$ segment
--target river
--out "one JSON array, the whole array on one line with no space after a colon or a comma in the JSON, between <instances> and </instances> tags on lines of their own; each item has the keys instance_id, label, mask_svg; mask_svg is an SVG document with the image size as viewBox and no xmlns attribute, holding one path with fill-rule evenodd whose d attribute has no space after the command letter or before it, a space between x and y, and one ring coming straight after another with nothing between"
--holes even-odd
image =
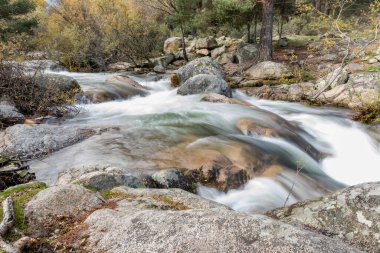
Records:
<instances>
[{"instance_id":1,"label":"river","mask_svg":"<svg viewBox=\"0 0 380 253\"><path fill-rule=\"evenodd\" d=\"M198 185L198 194L206 198L225 204L238 211L247 212L261 212L293 203L300 200L319 196L348 185L380 180L380 146L370 136L366 127L359 123L351 121L347 110L321 107L309 107L296 103L259 100L248 96L237 90L232 96L255 105L251 107L232 104L220 104L201 102L202 95L180 96L171 88L167 79L156 81L151 77L132 77L137 81L149 89L149 95L125 100L121 90L113 88L103 82L113 74L92 74L59 72L76 78L84 90L104 91L112 94L114 101L95 104L80 104L81 112L75 118L65 121L64 125L95 128L102 127L110 128L106 132L54 153L42 160L32 161L31 166L38 179L51 184L55 182L59 173L69 168L85 166L112 166L125 169L125 173L139 173L165 167L186 165L193 162L182 158L181 152L189 149L204 150L217 150L234 160L237 146L248 147L252 152L252 158L248 157L244 161L257 159L257 154L265 154L269 160L273 157L276 162L267 167L279 166L284 169L271 175L255 177L239 188L230 190L225 193L210 187ZM236 122L243 118L264 124L280 132L284 130L284 124L279 122L277 117L284 119L298 130L297 134L326 156L323 160L314 159L293 142L288 139L248 134L236 128ZM175 154L161 152L177 146ZM166 157L157 162L157 154L168 154Z\"/></svg>"}]
</instances>

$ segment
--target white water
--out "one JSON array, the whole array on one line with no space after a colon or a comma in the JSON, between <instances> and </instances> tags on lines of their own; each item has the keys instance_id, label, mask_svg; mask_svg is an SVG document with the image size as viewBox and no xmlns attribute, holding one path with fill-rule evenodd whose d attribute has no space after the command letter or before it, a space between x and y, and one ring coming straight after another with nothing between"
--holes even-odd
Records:
<instances>
[{"instance_id":1,"label":"white water","mask_svg":"<svg viewBox=\"0 0 380 253\"><path fill-rule=\"evenodd\" d=\"M239 119L248 118L258 122L262 122L274 128L281 128L268 112L258 109L236 105L199 102L202 95L184 96L176 96L176 90L171 90L167 81L147 81L137 77L133 78L151 89L149 96L82 106L82 113L76 118L64 123L81 126L120 126L121 130L98 136L58 152L40 162L36 161L33 165L38 177L47 181L54 180L59 172L69 168L81 166L89 163L98 164L105 162L114 166L138 169L143 162L148 163L145 159L146 154L154 153L158 149L172 145L189 134L198 138L187 148L209 148L214 149L228 147L231 140L251 145L253 149L262 148L269 154L281 158L286 165L293 164L293 170L285 170L275 177L260 177L252 179L244 187L224 193L202 186L197 187L201 196L226 204L236 210L246 212L260 212L295 202L302 199L315 197L323 194L312 186L312 182L325 181L330 185L329 178L323 175L323 171L336 180L348 185L380 180L380 148L369 136L364 126L348 120L347 111L334 109L305 107L301 104L258 100L246 96L238 92L234 96L250 102L262 109L272 112L301 127L305 132L298 132L319 150L332 155L319 164L293 144L280 139L256 136L245 136L235 128L235 124ZM84 89L104 89L104 81L113 74L88 74L62 73L75 77ZM295 171L298 161L307 164L299 176ZM311 174L314 170L321 172L312 179L303 176L303 172ZM155 136L146 137L146 132ZM131 135L135 136L131 144ZM135 157L139 157L136 162Z\"/></svg>"}]
</instances>

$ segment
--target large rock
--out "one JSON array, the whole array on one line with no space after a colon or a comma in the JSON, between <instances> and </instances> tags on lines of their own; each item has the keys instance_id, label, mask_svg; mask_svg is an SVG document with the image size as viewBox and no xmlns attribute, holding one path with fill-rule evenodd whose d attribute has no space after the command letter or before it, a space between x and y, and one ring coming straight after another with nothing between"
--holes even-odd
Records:
<instances>
[{"instance_id":1,"label":"large rock","mask_svg":"<svg viewBox=\"0 0 380 253\"><path fill-rule=\"evenodd\" d=\"M42 76L41 82L44 84L45 82L51 84L57 85L62 91L70 91L75 93L79 93L81 92L81 88L79 84L75 78L68 76L59 74L47 73Z\"/></svg>"},{"instance_id":2,"label":"large rock","mask_svg":"<svg viewBox=\"0 0 380 253\"><path fill-rule=\"evenodd\" d=\"M214 75L221 79L224 79L224 73L223 69L220 64L209 57L202 57L204 58L199 58L192 61L178 70L177 74L178 78L180 84L182 84L192 77L197 76L195 75L203 74Z\"/></svg>"},{"instance_id":3,"label":"large rock","mask_svg":"<svg viewBox=\"0 0 380 253\"><path fill-rule=\"evenodd\" d=\"M123 96L129 97L138 96L146 96L148 93L147 89L131 78L125 75L115 75L117 76L113 76L106 79L106 85L109 84L119 86L121 86L123 91Z\"/></svg>"},{"instance_id":4,"label":"large rock","mask_svg":"<svg viewBox=\"0 0 380 253\"><path fill-rule=\"evenodd\" d=\"M247 44L242 46L236 51L236 56L238 60L239 63L243 63L252 62L257 57L258 53L258 49L256 45L251 44Z\"/></svg>"},{"instance_id":5,"label":"large rock","mask_svg":"<svg viewBox=\"0 0 380 253\"><path fill-rule=\"evenodd\" d=\"M153 60L155 64L161 66L165 68L175 60L175 56L172 54L167 54L167 55L157 58L156 58Z\"/></svg>"},{"instance_id":6,"label":"large rock","mask_svg":"<svg viewBox=\"0 0 380 253\"><path fill-rule=\"evenodd\" d=\"M248 69L246 72L247 77L252 80L275 80L277 79L290 77L293 75L292 74L287 67L283 64L269 61L265 61L257 64Z\"/></svg>"},{"instance_id":7,"label":"large rock","mask_svg":"<svg viewBox=\"0 0 380 253\"><path fill-rule=\"evenodd\" d=\"M164 43L164 52L167 54L174 54L180 51L180 49L182 46L182 38L178 37L171 37L173 38L168 38Z\"/></svg>"},{"instance_id":8,"label":"large rock","mask_svg":"<svg viewBox=\"0 0 380 253\"><path fill-rule=\"evenodd\" d=\"M341 239L346 242L366 252L380 252L380 182L375 183L368 183L350 187L328 196L323 197L319 199L300 202L288 207L272 211L269 215L282 221L324 234L330 237Z\"/></svg>"},{"instance_id":9,"label":"large rock","mask_svg":"<svg viewBox=\"0 0 380 253\"><path fill-rule=\"evenodd\" d=\"M24 115L18 112L18 111L14 106L8 105L4 105L0 104L0 128L4 127L2 126L7 126L20 123L23 123L25 119Z\"/></svg>"},{"instance_id":10,"label":"large rock","mask_svg":"<svg viewBox=\"0 0 380 253\"><path fill-rule=\"evenodd\" d=\"M177 92L178 94L182 95L186 95L206 93L215 93L223 95L228 97L232 97L232 92L227 82L220 78L214 75L204 74L200 74L195 76L194 76L181 85Z\"/></svg>"},{"instance_id":11,"label":"large rock","mask_svg":"<svg viewBox=\"0 0 380 253\"><path fill-rule=\"evenodd\" d=\"M127 71L132 71L135 66L136 65L131 63L125 62L119 62L115 63L108 65L107 70L108 71L112 72Z\"/></svg>"},{"instance_id":12,"label":"large rock","mask_svg":"<svg viewBox=\"0 0 380 253\"><path fill-rule=\"evenodd\" d=\"M317 84L318 88L323 88L327 86L329 90L330 89L331 89L343 84L347 83L349 79L349 74L346 68L339 67L332 72L327 75L326 77Z\"/></svg>"},{"instance_id":13,"label":"large rock","mask_svg":"<svg viewBox=\"0 0 380 253\"><path fill-rule=\"evenodd\" d=\"M172 168L173 169L167 169L159 171L155 173L151 176L153 180L157 182L160 186L162 186L166 188L178 188L183 189L189 191L194 191L195 189L195 184L184 175L180 170Z\"/></svg>"},{"instance_id":14,"label":"large rock","mask_svg":"<svg viewBox=\"0 0 380 253\"><path fill-rule=\"evenodd\" d=\"M215 103L235 104L246 106L254 106L248 102L234 98L229 98L223 95L218 94L214 93L209 93L202 98L201 101Z\"/></svg>"},{"instance_id":15,"label":"large rock","mask_svg":"<svg viewBox=\"0 0 380 253\"><path fill-rule=\"evenodd\" d=\"M76 143L89 137L96 133L94 130L81 128L77 128L69 126L64 127L60 126L46 125L16 125L6 129L6 130L0 133L0 155L11 156L16 155L22 157L34 157L49 154L47 153L53 152Z\"/></svg>"},{"instance_id":16,"label":"large rock","mask_svg":"<svg viewBox=\"0 0 380 253\"><path fill-rule=\"evenodd\" d=\"M27 203L25 210L25 218L28 225L28 232L35 236L45 236L54 231L59 225L59 219L73 219L77 218L86 211L89 211L103 203L103 200L94 193L79 185L71 184L73 185L58 186L54 186L46 189L38 193L31 201Z\"/></svg>"},{"instance_id":17,"label":"large rock","mask_svg":"<svg viewBox=\"0 0 380 253\"><path fill-rule=\"evenodd\" d=\"M222 46L222 47L215 48L215 49L211 51L211 56L214 60L215 59L222 55L226 52L227 49L226 46Z\"/></svg>"},{"instance_id":18,"label":"large rock","mask_svg":"<svg viewBox=\"0 0 380 253\"><path fill-rule=\"evenodd\" d=\"M210 49L210 50L215 48L218 47L218 44L215 38L211 37L207 37L209 38L201 38L197 39L195 45L197 50L198 49Z\"/></svg>"},{"instance_id":19,"label":"large rock","mask_svg":"<svg viewBox=\"0 0 380 253\"><path fill-rule=\"evenodd\" d=\"M86 220L87 230L83 231L82 237L88 238L85 248L89 252L174 252L286 252L360 252L336 240L285 224L260 215L249 215L238 213L215 203L206 201L195 195L177 190L143 190L131 190L123 188L118 190L121 194L125 194L126 199L117 202L117 207L113 209L103 209L93 212Z\"/></svg>"}]
</instances>

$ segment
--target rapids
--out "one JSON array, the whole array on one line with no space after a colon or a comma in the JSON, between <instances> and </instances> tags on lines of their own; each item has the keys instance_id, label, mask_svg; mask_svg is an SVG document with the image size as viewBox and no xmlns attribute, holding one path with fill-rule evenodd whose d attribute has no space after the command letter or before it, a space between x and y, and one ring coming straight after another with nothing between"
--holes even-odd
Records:
<instances>
[{"instance_id":1,"label":"rapids","mask_svg":"<svg viewBox=\"0 0 380 253\"><path fill-rule=\"evenodd\" d=\"M271 167L279 165L285 168L272 175L254 177L242 187L230 190L225 193L209 187L198 185L198 194L204 197L227 205L236 210L244 212L260 212L290 204L300 200L320 196L328 192L349 185L372 181L380 181L380 147L370 136L365 126L349 120L350 112L340 109L313 107L307 107L302 104L259 100L249 97L238 91L234 92L234 97L252 103L256 107L250 107L231 104L217 104L200 101L203 95L180 96L171 88L167 79L157 81L149 77L131 77L149 89L149 95L145 97L136 97L124 101L121 91L105 84L105 80L114 74L91 74L59 72L76 78L84 90L91 90L113 94L114 101L97 104L80 104L81 113L63 124L92 128L110 128L102 134L92 137L82 142L54 153L42 160L35 160L30 164L38 179L53 184L60 173L69 168L87 166L113 166L125 169L126 174L159 169L162 166L184 166L194 161L181 158L181 151L190 150L217 150L234 160L238 156L242 156L243 151L236 152L240 146L244 150L245 160L250 161L250 155L265 154L277 161ZM248 119L268 125L281 131L283 126L274 119L273 115L281 117L299 129L298 134L306 140L327 157L318 162L292 142L284 139L252 135L248 135L236 128L236 122L240 119ZM159 153L174 147L180 147L178 153ZM165 154L169 157L157 159L157 154Z\"/></svg>"}]
</instances>

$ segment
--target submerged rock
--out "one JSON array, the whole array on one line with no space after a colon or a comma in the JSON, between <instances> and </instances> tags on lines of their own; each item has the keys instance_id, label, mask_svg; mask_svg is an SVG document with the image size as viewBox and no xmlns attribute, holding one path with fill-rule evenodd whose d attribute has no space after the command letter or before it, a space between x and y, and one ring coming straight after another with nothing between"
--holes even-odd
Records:
<instances>
[{"instance_id":1,"label":"submerged rock","mask_svg":"<svg viewBox=\"0 0 380 253\"><path fill-rule=\"evenodd\" d=\"M284 222L299 226L334 238L340 239L366 252L379 252L380 248L380 182L368 183L350 187L319 199L302 201L291 206L272 211L269 215Z\"/></svg>"},{"instance_id":2,"label":"submerged rock","mask_svg":"<svg viewBox=\"0 0 380 253\"><path fill-rule=\"evenodd\" d=\"M253 105L246 101L241 100L234 98L229 98L223 95L215 93L210 93L203 97L201 101L208 102L216 103L235 104L246 106L253 106Z\"/></svg>"},{"instance_id":3,"label":"submerged rock","mask_svg":"<svg viewBox=\"0 0 380 253\"><path fill-rule=\"evenodd\" d=\"M16 125L6 129L6 130L0 133L0 155L11 156L16 155L20 157L35 157L48 154L49 153L63 148L69 146L94 135L97 132L94 130L69 126L61 127L63 126L43 125Z\"/></svg>"},{"instance_id":4,"label":"submerged rock","mask_svg":"<svg viewBox=\"0 0 380 253\"><path fill-rule=\"evenodd\" d=\"M79 185L71 184L72 185L58 186L54 186L46 189L38 193L31 201L27 203L25 210L25 218L29 227L28 230L33 236L47 236L57 228L59 227L59 220L76 218L85 212L89 211L103 203L103 200L94 193Z\"/></svg>"},{"instance_id":5,"label":"submerged rock","mask_svg":"<svg viewBox=\"0 0 380 253\"><path fill-rule=\"evenodd\" d=\"M228 97L232 97L232 92L227 82L220 78L214 75L204 74L200 74L190 78L186 82L181 85L177 92L178 94L182 95L186 95L206 93L215 93L223 95Z\"/></svg>"},{"instance_id":6,"label":"submerged rock","mask_svg":"<svg viewBox=\"0 0 380 253\"><path fill-rule=\"evenodd\" d=\"M178 79L180 84L182 84L192 77L193 77L200 74L215 75L216 76L220 79L224 79L224 73L223 69L220 64L209 57L202 57L204 58L199 58L190 62L186 65L179 69L177 73Z\"/></svg>"},{"instance_id":7,"label":"submerged rock","mask_svg":"<svg viewBox=\"0 0 380 253\"><path fill-rule=\"evenodd\" d=\"M93 212L85 221L87 228L81 236L87 238L86 250L92 252L145 252L149 251L158 252L265 252L360 252L336 240L285 224L260 215L249 215L238 213L218 204L204 200L197 196L178 190L159 190L143 189L131 190L124 188L115 190L124 195L126 199L117 202L116 209L103 209Z\"/></svg>"},{"instance_id":8,"label":"submerged rock","mask_svg":"<svg viewBox=\"0 0 380 253\"><path fill-rule=\"evenodd\" d=\"M23 114L19 113L17 109L13 106L9 105L4 105L0 104L0 128L4 127L2 126L7 126L20 123L23 123L25 119L25 117Z\"/></svg>"},{"instance_id":9,"label":"submerged rock","mask_svg":"<svg viewBox=\"0 0 380 253\"><path fill-rule=\"evenodd\" d=\"M118 85L122 85L123 95L128 97L139 96L145 96L149 93L148 92L144 86L140 85L140 84L129 77L124 75L116 75L106 79L106 85L109 84Z\"/></svg>"}]
</instances>

